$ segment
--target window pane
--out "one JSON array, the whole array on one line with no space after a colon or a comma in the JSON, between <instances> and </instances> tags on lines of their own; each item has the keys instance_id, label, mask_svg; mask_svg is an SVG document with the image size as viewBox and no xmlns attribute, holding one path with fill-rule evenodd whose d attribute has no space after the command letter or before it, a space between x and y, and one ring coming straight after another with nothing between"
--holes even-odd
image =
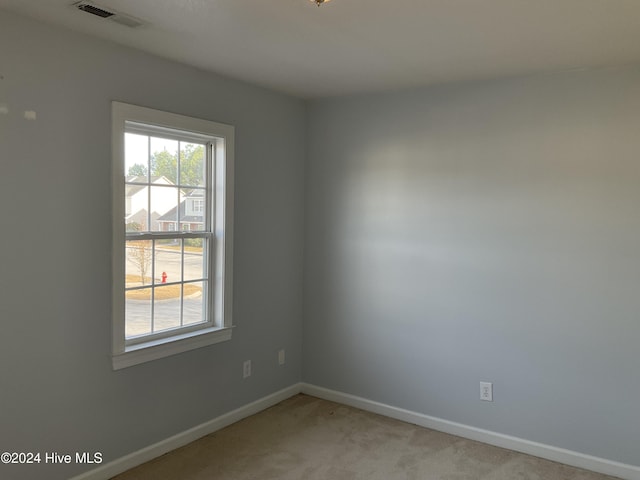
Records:
<instances>
[{"instance_id":1,"label":"window pane","mask_svg":"<svg viewBox=\"0 0 640 480\"><path fill-rule=\"evenodd\" d=\"M199 280L205 278L206 272L204 249L206 246L207 239L201 238L184 239L184 281L195 280Z\"/></svg>"},{"instance_id":2,"label":"window pane","mask_svg":"<svg viewBox=\"0 0 640 480\"><path fill-rule=\"evenodd\" d=\"M175 225L177 221L177 214L180 195L180 191L177 187L161 186L154 186L151 187L151 218L152 226L151 231L171 231L171 225Z\"/></svg>"},{"instance_id":3,"label":"window pane","mask_svg":"<svg viewBox=\"0 0 640 480\"><path fill-rule=\"evenodd\" d=\"M125 287L127 288L151 284L152 267L152 242L149 240L128 240L125 245L126 249L125 255L126 260L125 264L126 276Z\"/></svg>"},{"instance_id":4,"label":"window pane","mask_svg":"<svg viewBox=\"0 0 640 480\"><path fill-rule=\"evenodd\" d=\"M148 224L148 187L140 185L125 184L125 223L126 231L146 231Z\"/></svg>"},{"instance_id":5,"label":"window pane","mask_svg":"<svg viewBox=\"0 0 640 480\"><path fill-rule=\"evenodd\" d=\"M148 136L129 133L125 133L125 165L124 172L128 182L148 183L148 168L149 164L148 147Z\"/></svg>"},{"instance_id":6,"label":"window pane","mask_svg":"<svg viewBox=\"0 0 640 480\"><path fill-rule=\"evenodd\" d=\"M198 144L182 142L180 144L180 186L204 186L205 172L205 146Z\"/></svg>"},{"instance_id":7,"label":"window pane","mask_svg":"<svg viewBox=\"0 0 640 480\"><path fill-rule=\"evenodd\" d=\"M180 326L182 284L173 285L159 286L155 288L154 299L154 331L156 332Z\"/></svg>"},{"instance_id":8,"label":"window pane","mask_svg":"<svg viewBox=\"0 0 640 480\"><path fill-rule=\"evenodd\" d=\"M125 336L128 338L135 336L147 334L151 333L151 288L143 288L145 289L132 290L126 291L125 298Z\"/></svg>"},{"instance_id":9,"label":"window pane","mask_svg":"<svg viewBox=\"0 0 640 480\"><path fill-rule=\"evenodd\" d=\"M206 201L206 191L203 189L192 189L186 196L180 207L184 213L182 220L184 224L188 224L188 231L202 231L205 229Z\"/></svg>"},{"instance_id":10,"label":"window pane","mask_svg":"<svg viewBox=\"0 0 640 480\"><path fill-rule=\"evenodd\" d=\"M184 325L204 322L206 318L206 295L204 294L206 286L206 282L193 282L184 284L183 317L183 323Z\"/></svg>"},{"instance_id":11,"label":"window pane","mask_svg":"<svg viewBox=\"0 0 640 480\"><path fill-rule=\"evenodd\" d=\"M151 137L150 141L151 145L151 182L153 183L161 177L167 180L173 184L177 184L177 171L178 141L159 138L155 137Z\"/></svg>"},{"instance_id":12,"label":"window pane","mask_svg":"<svg viewBox=\"0 0 640 480\"><path fill-rule=\"evenodd\" d=\"M177 239L171 239L167 240L156 240L154 252L155 254L155 274L154 283L158 284L178 282L182 281L182 249L181 240Z\"/></svg>"}]
</instances>

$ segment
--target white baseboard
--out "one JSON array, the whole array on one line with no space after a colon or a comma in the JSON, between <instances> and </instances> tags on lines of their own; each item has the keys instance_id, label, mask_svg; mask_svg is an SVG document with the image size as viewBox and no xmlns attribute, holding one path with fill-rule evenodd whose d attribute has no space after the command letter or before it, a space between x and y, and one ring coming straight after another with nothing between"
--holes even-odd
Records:
<instances>
[{"instance_id":1,"label":"white baseboard","mask_svg":"<svg viewBox=\"0 0 640 480\"><path fill-rule=\"evenodd\" d=\"M211 420L161 441L96 468L75 477L69 480L106 480L118 474L147 462L168 452L176 449L272 406L300 392L301 388L299 383L286 388Z\"/></svg>"},{"instance_id":2,"label":"white baseboard","mask_svg":"<svg viewBox=\"0 0 640 480\"><path fill-rule=\"evenodd\" d=\"M69 480L105 480L185 445L272 406L298 393L303 393L326 400L332 401L428 428L546 459L627 480L640 480L640 467L621 463L490 431L450 421L395 407L352 395L305 383L298 383L260 399L202 424L77 476Z\"/></svg>"},{"instance_id":3,"label":"white baseboard","mask_svg":"<svg viewBox=\"0 0 640 480\"><path fill-rule=\"evenodd\" d=\"M301 383L301 392L312 396L350 406L428 428L512 450L587 470L617 477L627 480L640 480L640 467L613 461L523 439L441 419L384 404L348 394L309 384Z\"/></svg>"}]
</instances>

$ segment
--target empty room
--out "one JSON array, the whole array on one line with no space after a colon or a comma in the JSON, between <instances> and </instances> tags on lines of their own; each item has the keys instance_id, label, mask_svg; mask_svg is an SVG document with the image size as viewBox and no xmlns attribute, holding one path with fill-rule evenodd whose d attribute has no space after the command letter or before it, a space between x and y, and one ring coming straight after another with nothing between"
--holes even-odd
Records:
<instances>
[{"instance_id":1,"label":"empty room","mask_svg":"<svg viewBox=\"0 0 640 480\"><path fill-rule=\"evenodd\" d=\"M0 201L4 211L0 240L0 479L7 480L298 480L640 480L640 3L636 0L0 0Z\"/></svg>"}]
</instances>

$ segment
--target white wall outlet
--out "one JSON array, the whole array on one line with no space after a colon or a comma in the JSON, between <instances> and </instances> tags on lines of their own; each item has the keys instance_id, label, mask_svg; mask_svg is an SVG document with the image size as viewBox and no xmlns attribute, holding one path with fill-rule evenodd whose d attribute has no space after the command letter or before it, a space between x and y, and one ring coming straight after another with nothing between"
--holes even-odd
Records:
<instances>
[{"instance_id":1,"label":"white wall outlet","mask_svg":"<svg viewBox=\"0 0 640 480\"><path fill-rule=\"evenodd\" d=\"M280 349L278 353L278 364L280 365L284 365L285 363L285 351L284 349Z\"/></svg>"},{"instance_id":2,"label":"white wall outlet","mask_svg":"<svg viewBox=\"0 0 640 480\"><path fill-rule=\"evenodd\" d=\"M493 384L489 382L480 382L480 399L483 401L487 401L492 402L493 400Z\"/></svg>"},{"instance_id":3,"label":"white wall outlet","mask_svg":"<svg viewBox=\"0 0 640 480\"><path fill-rule=\"evenodd\" d=\"M251 360L245 360L243 364L243 378L246 378L251 376L252 370L251 364Z\"/></svg>"}]
</instances>

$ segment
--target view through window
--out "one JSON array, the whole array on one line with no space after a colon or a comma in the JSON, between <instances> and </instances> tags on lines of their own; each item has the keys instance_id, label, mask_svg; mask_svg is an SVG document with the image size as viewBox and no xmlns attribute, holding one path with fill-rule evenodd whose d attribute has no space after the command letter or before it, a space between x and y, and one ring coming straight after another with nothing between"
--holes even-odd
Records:
<instances>
[{"instance_id":1,"label":"view through window","mask_svg":"<svg viewBox=\"0 0 640 480\"><path fill-rule=\"evenodd\" d=\"M210 231L206 180L212 156L207 150L211 145L127 132L125 136L125 201L129 208L125 213L126 241L126 335L128 339L207 321L207 285L209 273L207 258L209 237L204 232ZM191 232L188 236L178 232Z\"/></svg>"}]
</instances>

